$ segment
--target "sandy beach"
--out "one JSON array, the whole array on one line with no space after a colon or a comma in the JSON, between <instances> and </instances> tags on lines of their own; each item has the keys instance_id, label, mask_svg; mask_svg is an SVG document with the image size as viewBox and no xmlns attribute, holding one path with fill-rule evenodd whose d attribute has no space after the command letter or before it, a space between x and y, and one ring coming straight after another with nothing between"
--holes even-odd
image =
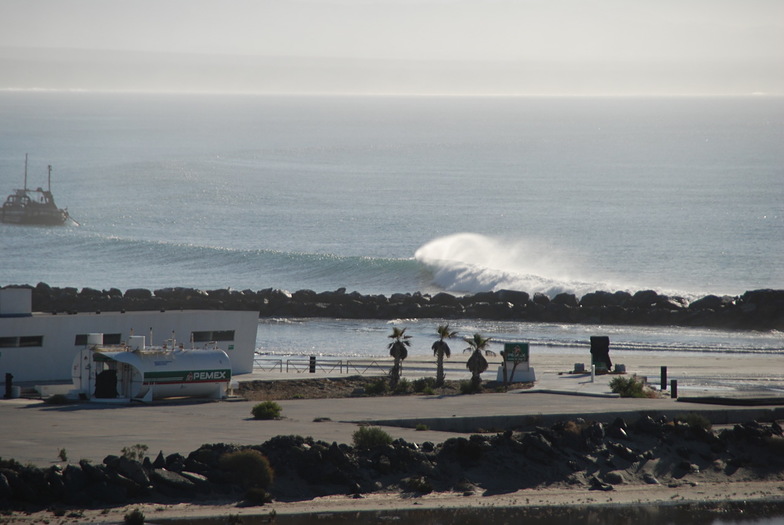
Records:
<instances>
[{"instance_id":1,"label":"sandy beach","mask_svg":"<svg viewBox=\"0 0 784 525\"><path fill-rule=\"evenodd\" d=\"M333 399L299 399L280 401L284 416L278 421L255 421L250 416L252 402L237 399L220 402L179 401L130 406L89 403L55 406L31 399L0 400L0 457L41 466L65 463L57 455L63 449L72 463L84 458L100 463L107 454L119 454L122 448L139 443L147 445L151 456L178 452L185 455L206 443L258 444L278 435L303 435L327 442L349 443L360 422L383 426L392 436L413 443L442 442L451 437L470 435L477 428L491 428L499 418L516 423L578 417L601 420L622 415L631 422L642 414L702 413L711 417L716 427L755 418L784 419L781 386L784 382L782 356L679 354L657 355L613 354L615 363L625 364L628 373L647 377L650 383L657 385L662 365L668 367L668 378L678 380L680 396L691 398L719 395L726 398L768 400L760 406L726 406L671 399L667 392L658 399L620 399L611 395L607 375L569 374L575 363L590 361L583 355L555 352L531 357L538 379L533 388L477 395L372 397ZM202 518L212 516L277 514L282 519L285 515L352 513L364 511L389 511L475 507L588 506L698 502L784 501L784 473L765 479L727 476L718 464L714 471L703 471L698 478L653 486L630 483L615 486L611 492L588 490L583 486L545 486L499 494L477 491L470 494L434 493L414 497L399 492L363 494L359 500L348 496L332 496L297 502L274 502L263 507L244 508L228 502L198 504L150 504L83 512L77 522L120 522L128 508L142 508L148 519ZM315 373L255 373L239 380L282 381L307 378L327 379L336 374L319 371ZM432 367L433 359L413 359L405 364L403 376L413 380ZM468 372L462 369L466 355L454 355L447 363L447 379L468 379ZM50 511L30 515L14 514L0 518L0 523L32 522L55 518ZM416 431L415 421L425 421L431 429L443 424L444 430ZM491 366L482 378L494 379L499 358L491 358Z\"/></svg>"}]
</instances>

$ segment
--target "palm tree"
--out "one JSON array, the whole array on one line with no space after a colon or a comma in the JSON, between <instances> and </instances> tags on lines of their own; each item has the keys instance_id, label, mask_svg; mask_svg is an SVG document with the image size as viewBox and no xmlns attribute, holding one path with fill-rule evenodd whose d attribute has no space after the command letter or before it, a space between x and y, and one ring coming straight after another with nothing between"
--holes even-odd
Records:
<instances>
[{"instance_id":1,"label":"palm tree","mask_svg":"<svg viewBox=\"0 0 784 525\"><path fill-rule=\"evenodd\" d=\"M476 332L473 337L465 339L469 346L465 351L473 351L468 360L466 365L472 374L471 382L474 390L478 390L481 386L481 373L485 372L488 367L488 363L482 352L488 353L490 351L487 348L491 338L485 338Z\"/></svg>"},{"instance_id":2,"label":"palm tree","mask_svg":"<svg viewBox=\"0 0 784 525\"><path fill-rule=\"evenodd\" d=\"M402 366L402 362L408 355L407 347L410 346L410 340L411 336L405 334L406 328L401 329L397 327L393 327L393 332L388 337L394 340L388 346L390 356L394 357L394 363L392 368L389 373L390 377L390 388L394 390L396 387L400 378Z\"/></svg>"},{"instance_id":3,"label":"palm tree","mask_svg":"<svg viewBox=\"0 0 784 525\"><path fill-rule=\"evenodd\" d=\"M445 355L448 359L451 354L450 348L444 339L447 339L453 337L457 334L457 331L450 331L449 325L438 325L437 332L440 338L434 342L431 348L437 358L437 369L435 386L440 387L444 385L445 377L443 366L443 362Z\"/></svg>"}]
</instances>

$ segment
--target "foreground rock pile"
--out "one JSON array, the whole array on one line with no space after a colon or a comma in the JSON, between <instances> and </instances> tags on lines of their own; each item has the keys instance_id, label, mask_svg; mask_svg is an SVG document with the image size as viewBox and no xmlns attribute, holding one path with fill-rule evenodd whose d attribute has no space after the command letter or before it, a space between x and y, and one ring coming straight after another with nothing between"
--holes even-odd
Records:
<instances>
[{"instance_id":1,"label":"foreground rock pile","mask_svg":"<svg viewBox=\"0 0 784 525\"><path fill-rule=\"evenodd\" d=\"M697 326L763 330L784 329L784 290L751 290L739 296L706 296L691 302L679 297L667 296L648 289L634 293L595 291L579 298L573 294L563 293L551 298L539 293L533 295L520 291L504 290L461 296L444 293L432 295L417 293L382 295L364 295L357 292L346 293L345 289L320 293L310 290L300 290L292 293L271 288L258 291L221 289L207 291L190 288L130 289L124 292L115 288L109 290L57 288L41 282L33 288L33 311L69 313L74 312L175 309L257 310L262 317L316 317L366 319L425 318L454 319L463 318L547 322Z\"/></svg>"},{"instance_id":2,"label":"foreground rock pile","mask_svg":"<svg viewBox=\"0 0 784 525\"><path fill-rule=\"evenodd\" d=\"M717 432L705 429L705 421L672 422L644 417L630 425L620 418L611 424L571 421L523 432L509 430L500 434L453 438L437 445L426 441L421 446L398 439L389 444L363 448L342 444L321 442L298 436L279 436L257 446L242 447L225 444L204 445L186 457L177 453L141 461L110 455L98 466L87 461L43 468L22 465L12 460L0 460L0 509L25 509L64 505L86 508L147 502L205 502L210 500L262 502L271 498L281 501L307 500L318 496L342 494L357 495L379 491L398 491L414 495L435 491L456 491L465 495L501 493L556 484L571 485L581 489L608 490L621 483L682 485L710 481L784 480L784 439L780 425L753 421ZM258 475L247 461L223 461L239 451L272 466L275 478L270 485L268 477L257 486Z\"/></svg>"}]
</instances>

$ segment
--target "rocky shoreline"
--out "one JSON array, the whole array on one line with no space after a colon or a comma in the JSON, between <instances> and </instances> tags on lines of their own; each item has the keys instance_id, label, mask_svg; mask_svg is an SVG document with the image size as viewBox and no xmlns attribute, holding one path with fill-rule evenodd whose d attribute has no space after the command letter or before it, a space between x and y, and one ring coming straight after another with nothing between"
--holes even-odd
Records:
<instances>
[{"instance_id":1,"label":"rocky shoreline","mask_svg":"<svg viewBox=\"0 0 784 525\"><path fill-rule=\"evenodd\" d=\"M43 508L96 508L144 503L169 504L217 501L259 506L270 501L293 502L338 495L361 499L375 493L395 493L408 498L433 493L457 493L466 497L508 493L524 489L561 486L566 489L608 492L629 485L681 487L686 489L708 483L764 481L779 484L784 480L784 433L778 423L751 421L718 431L710 429L710 423L696 416L676 421L644 416L630 424L620 418L609 424L580 420L559 422L551 426L451 438L439 444L424 442L421 446L398 438L388 444L369 445L328 443L299 436L277 436L260 445L206 444L186 455L160 453L153 459L130 454L107 456L100 465L84 460L41 468L6 459L0 460L0 510L33 511ZM226 461L227 457L238 452L263 461ZM263 473L265 462L272 469L272 478Z\"/></svg>"},{"instance_id":2,"label":"rocky shoreline","mask_svg":"<svg viewBox=\"0 0 784 525\"><path fill-rule=\"evenodd\" d=\"M652 290L642 290L635 293L598 291L578 297L573 294L561 293L552 298L539 293L532 295L522 291L504 290L459 296L443 292L433 295L418 293L398 293L390 295L366 295L341 289L319 293L311 290L288 291L270 288L258 291L222 289L211 290L177 287L152 290L139 288L122 291L116 288L101 290L91 288L55 287L39 282L36 286L21 285L32 289L33 311L58 313L190 309L248 310L258 311L260 317L333 318L362 319L426 318L447 319L477 319L586 324L704 327L746 330L784 330L784 290L767 289L748 291L738 296L709 295L690 302L681 297L667 296Z\"/></svg>"}]
</instances>

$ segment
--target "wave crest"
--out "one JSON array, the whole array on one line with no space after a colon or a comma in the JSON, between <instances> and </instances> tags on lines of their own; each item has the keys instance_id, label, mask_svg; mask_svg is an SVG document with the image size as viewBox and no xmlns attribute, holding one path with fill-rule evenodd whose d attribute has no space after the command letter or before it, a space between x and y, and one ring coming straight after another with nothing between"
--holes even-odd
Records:
<instances>
[{"instance_id":1,"label":"wave crest","mask_svg":"<svg viewBox=\"0 0 784 525\"><path fill-rule=\"evenodd\" d=\"M506 289L519 290L531 293L539 292L552 297L562 292L573 293L579 296L598 290L626 289L599 278L586 278L578 268L580 264L578 258L561 250L531 239L514 239L490 237L474 233L459 233L434 239L416 250L415 259L433 270L435 284L447 291L459 293L473 293Z\"/></svg>"}]
</instances>

